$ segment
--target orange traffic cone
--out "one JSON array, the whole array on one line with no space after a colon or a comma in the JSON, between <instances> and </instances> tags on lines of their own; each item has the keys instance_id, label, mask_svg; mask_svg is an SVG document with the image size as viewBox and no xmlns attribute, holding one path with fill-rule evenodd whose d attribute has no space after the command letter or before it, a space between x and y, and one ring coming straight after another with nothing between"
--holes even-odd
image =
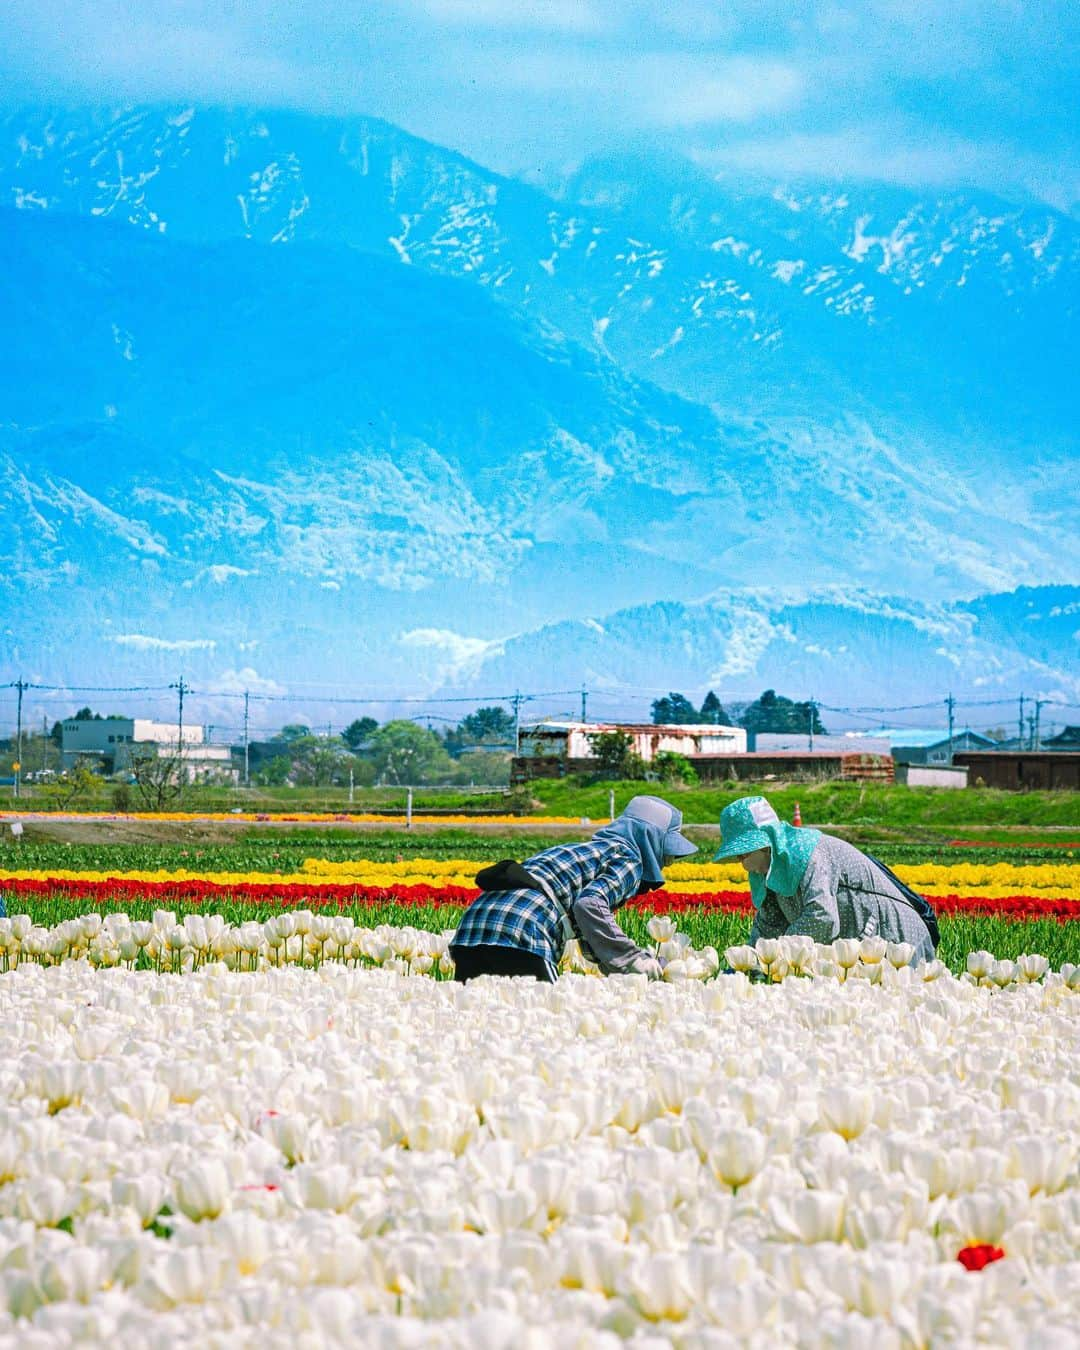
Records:
<instances>
[{"instance_id":1,"label":"orange traffic cone","mask_svg":"<svg viewBox=\"0 0 1080 1350\"><path fill-rule=\"evenodd\" d=\"M800 807L799 802L794 802L793 823L796 826L801 826L802 822Z\"/></svg>"}]
</instances>

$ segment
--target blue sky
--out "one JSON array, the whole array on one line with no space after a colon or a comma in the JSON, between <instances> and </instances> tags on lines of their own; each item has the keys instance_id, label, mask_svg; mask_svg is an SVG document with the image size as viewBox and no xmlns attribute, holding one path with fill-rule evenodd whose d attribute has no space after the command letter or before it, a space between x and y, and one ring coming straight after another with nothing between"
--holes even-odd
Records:
<instances>
[{"instance_id":1,"label":"blue sky","mask_svg":"<svg viewBox=\"0 0 1080 1350\"><path fill-rule=\"evenodd\" d=\"M345 0L5 0L0 82L8 102L174 100L257 103L329 112L375 114L508 173L544 178L598 151L642 147L688 154L720 172L878 179L912 187L974 186L1033 197L1074 214L1080 211L1080 154L1077 143L1080 6L1063 0L732 0Z\"/></svg>"}]
</instances>

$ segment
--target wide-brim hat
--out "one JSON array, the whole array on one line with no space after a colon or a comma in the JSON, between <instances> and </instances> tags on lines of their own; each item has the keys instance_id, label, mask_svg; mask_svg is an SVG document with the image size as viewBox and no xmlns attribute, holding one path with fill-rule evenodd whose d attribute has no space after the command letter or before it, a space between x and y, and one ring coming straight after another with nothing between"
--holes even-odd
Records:
<instances>
[{"instance_id":1,"label":"wide-brim hat","mask_svg":"<svg viewBox=\"0 0 1080 1350\"><path fill-rule=\"evenodd\" d=\"M720 815L721 846L714 856L714 862L742 856L766 847L772 847L772 840L762 826L780 824L778 815L764 797L754 796L738 799L727 806Z\"/></svg>"},{"instance_id":2,"label":"wide-brim hat","mask_svg":"<svg viewBox=\"0 0 1080 1350\"><path fill-rule=\"evenodd\" d=\"M659 827L663 832L662 852L665 857L685 857L697 852L697 846L692 843L681 833L682 813L661 798L649 795L641 795L633 797L621 814L626 817L642 820Z\"/></svg>"}]
</instances>

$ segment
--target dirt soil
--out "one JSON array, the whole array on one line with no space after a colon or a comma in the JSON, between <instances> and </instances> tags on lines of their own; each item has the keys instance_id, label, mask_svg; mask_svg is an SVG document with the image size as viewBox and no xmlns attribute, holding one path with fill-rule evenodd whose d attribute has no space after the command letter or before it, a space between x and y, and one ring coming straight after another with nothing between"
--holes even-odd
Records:
<instances>
[{"instance_id":1,"label":"dirt soil","mask_svg":"<svg viewBox=\"0 0 1080 1350\"><path fill-rule=\"evenodd\" d=\"M358 822L305 822L292 820L244 821L231 822L211 820L165 821L59 817L52 819L23 821L23 840L39 842L102 844L138 844L142 843L216 845L234 844L256 835L318 831L323 836L345 837L392 830L407 832L404 821ZM554 825L540 821L505 823L474 822L451 825L444 821L413 822L409 834L423 834L450 829L481 833L534 833L571 838L589 837L602 820L583 826ZM1 825L0 829L6 837L8 831Z\"/></svg>"}]
</instances>

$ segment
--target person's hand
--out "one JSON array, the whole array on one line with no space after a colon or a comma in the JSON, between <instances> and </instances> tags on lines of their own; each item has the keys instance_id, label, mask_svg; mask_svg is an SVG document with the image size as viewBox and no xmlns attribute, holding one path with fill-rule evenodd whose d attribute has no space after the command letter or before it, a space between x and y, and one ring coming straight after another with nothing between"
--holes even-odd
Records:
<instances>
[{"instance_id":1,"label":"person's hand","mask_svg":"<svg viewBox=\"0 0 1080 1350\"><path fill-rule=\"evenodd\" d=\"M644 974L651 980L658 980L663 978L663 971L659 961L649 953L643 951L635 958L632 968L633 973Z\"/></svg>"}]
</instances>

